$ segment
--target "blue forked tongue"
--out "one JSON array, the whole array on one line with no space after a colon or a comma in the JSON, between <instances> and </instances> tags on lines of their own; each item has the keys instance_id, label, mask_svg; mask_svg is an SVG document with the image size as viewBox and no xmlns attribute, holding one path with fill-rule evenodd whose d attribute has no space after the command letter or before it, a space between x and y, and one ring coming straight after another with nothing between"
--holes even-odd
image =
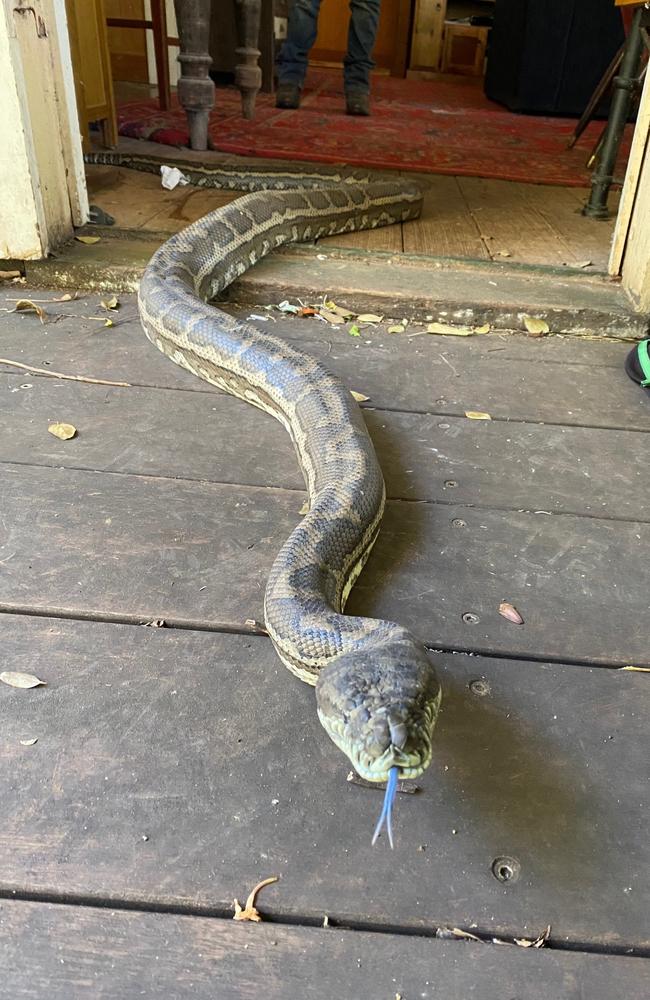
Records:
<instances>
[{"instance_id":1,"label":"blue forked tongue","mask_svg":"<svg viewBox=\"0 0 650 1000\"><path fill-rule=\"evenodd\" d=\"M389 843L392 850L394 846L392 831L392 810L397 790L398 778L399 769L394 765L390 770L381 813L374 831L371 843L374 847L385 823Z\"/></svg>"}]
</instances>

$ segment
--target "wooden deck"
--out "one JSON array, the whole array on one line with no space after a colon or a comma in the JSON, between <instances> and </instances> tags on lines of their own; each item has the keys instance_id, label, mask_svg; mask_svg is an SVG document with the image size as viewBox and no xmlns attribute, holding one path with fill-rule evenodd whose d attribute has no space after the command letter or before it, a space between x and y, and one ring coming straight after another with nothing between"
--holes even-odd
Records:
<instances>
[{"instance_id":1,"label":"wooden deck","mask_svg":"<svg viewBox=\"0 0 650 1000\"><path fill-rule=\"evenodd\" d=\"M297 998L375 1000L479 997L483 1000L635 1000L646 996L650 965L647 743L650 674L620 668L650 665L647 637L650 575L643 534L650 517L650 471L644 450L650 425L649 401L621 372L628 344L498 335L465 338L393 335L377 328L358 338L324 324L277 315L273 330L323 359L354 389L370 397L364 410L386 474L389 501L384 530L349 604L352 612L392 617L413 629L431 648L445 687L433 762L416 795L398 796L395 852L369 843L381 796L345 780L349 767L317 723L312 690L291 676L252 623L261 619L263 587L272 559L299 516L304 491L286 433L270 419L175 367L145 342L133 298L125 295L109 329L95 296L51 304L43 326L35 315L0 312L0 357L57 371L131 383L127 388L65 381L0 366L2 497L0 516L0 616L4 669L36 673L47 686L24 691L0 684L2 720L0 787L0 998ZM269 875L281 878L258 897L262 924L233 923L233 903ZM52 421L73 423L79 434L64 443L46 432ZM497 613L503 599L517 606L526 624L514 626ZM514 938L535 939L550 925L550 940L540 949L516 946ZM2 295L7 310L12 296L48 298L21 288ZM466 418L473 409L490 413L491 421Z\"/></svg>"}]
</instances>

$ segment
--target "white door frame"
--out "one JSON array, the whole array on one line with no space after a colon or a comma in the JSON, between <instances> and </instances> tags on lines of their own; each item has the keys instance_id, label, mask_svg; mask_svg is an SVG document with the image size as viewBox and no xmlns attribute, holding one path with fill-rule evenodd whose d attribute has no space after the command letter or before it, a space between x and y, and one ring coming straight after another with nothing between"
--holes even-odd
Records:
<instances>
[{"instance_id":1,"label":"white door frame","mask_svg":"<svg viewBox=\"0 0 650 1000\"><path fill-rule=\"evenodd\" d=\"M0 77L2 84L0 113L0 258L40 259L72 236L73 227L87 221L88 206L65 11L65 0L0 0Z\"/></svg>"}]
</instances>

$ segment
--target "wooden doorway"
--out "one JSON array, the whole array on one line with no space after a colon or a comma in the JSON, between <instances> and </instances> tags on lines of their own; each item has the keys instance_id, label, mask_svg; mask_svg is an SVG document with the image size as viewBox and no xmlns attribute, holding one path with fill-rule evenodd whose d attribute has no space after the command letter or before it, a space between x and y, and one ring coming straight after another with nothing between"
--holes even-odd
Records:
<instances>
[{"instance_id":1,"label":"wooden doorway","mask_svg":"<svg viewBox=\"0 0 650 1000\"><path fill-rule=\"evenodd\" d=\"M373 59L378 69L387 71L394 76L404 76L407 67L411 14L411 0L382 0L378 32L373 55ZM349 0L323 0L317 38L310 56L311 63L340 64L346 52L349 20Z\"/></svg>"}]
</instances>

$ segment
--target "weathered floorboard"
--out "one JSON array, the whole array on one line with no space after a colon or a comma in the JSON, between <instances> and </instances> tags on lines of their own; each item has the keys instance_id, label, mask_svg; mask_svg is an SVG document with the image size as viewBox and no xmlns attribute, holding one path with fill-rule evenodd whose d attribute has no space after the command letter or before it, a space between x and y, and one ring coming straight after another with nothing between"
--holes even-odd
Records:
<instances>
[{"instance_id":1,"label":"weathered floorboard","mask_svg":"<svg viewBox=\"0 0 650 1000\"><path fill-rule=\"evenodd\" d=\"M370 396L370 406L462 416L466 410L488 411L495 419L650 430L650 408L643 393L625 376L621 364L630 345L570 342L553 339L545 344L522 337L479 336L471 338L389 335L381 328L364 330L361 338L351 338L345 329L337 330L315 321L303 323L282 319L261 325L300 343L305 350L324 361L351 388ZM0 313L0 356L56 370L147 385L190 388L196 391L212 391L210 386L170 362L147 342L139 327L134 300L130 296L113 319L117 326L108 330L94 322L74 318L43 327L32 313L17 317ZM97 315L97 302L60 304L52 310Z\"/></svg>"},{"instance_id":2,"label":"weathered floorboard","mask_svg":"<svg viewBox=\"0 0 650 1000\"><path fill-rule=\"evenodd\" d=\"M513 995L525 1000L605 1000L617 995L636 1000L645 996L646 962L637 959L512 948L498 949L480 944L318 928L233 924L224 920L21 902L0 903L0 961L4 972L0 995L13 1000L76 1000L91 994L94 1000L133 1000L135 996L171 1000L212 1000L217 996L241 1000L303 998L307 1000L372 1000L402 996L406 998L467 997L479 990L481 1000L502 1000Z\"/></svg>"},{"instance_id":3,"label":"weathered floorboard","mask_svg":"<svg viewBox=\"0 0 650 1000\"><path fill-rule=\"evenodd\" d=\"M117 388L34 378L24 390L24 377L0 375L0 421L5 431L0 438L0 461L204 480L216 482L302 489L304 485L287 433L279 424L244 402L219 394L135 387ZM645 435L636 432L491 421L372 409L365 407L365 418L376 446L390 497L585 514L590 516L647 519L650 512L650 469L645 457ZM49 423L56 419L72 423L79 431L74 441L62 442L46 432Z\"/></svg>"},{"instance_id":4,"label":"weathered floorboard","mask_svg":"<svg viewBox=\"0 0 650 1000\"><path fill-rule=\"evenodd\" d=\"M241 628L247 619L261 619L264 584L275 556L298 519L303 495L283 490L22 466L4 465L2 472L4 490L0 555L0 608L87 615L111 615L129 619L164 618L216 628ZM644 524L411 502L390 501L381 536L350 599L349 611L403 622L431 646L604 663L650 663L645 632L639 625L647 613L650 571L642 542ZM518 606L527 624L513 627L496 612L503 599ZM478 614L480 622L467 625L463 614Z\"/></svg>"},{"instance_id":5,"label":"weathered floorboard","mask_svg":"<svg viewBox=\"0 0 650 1000\"><path fill-rule=\"evenodd\" d=\"M196 912L226 913L261 878L279 874L282 880L259 896L262 911L284 917L421 929L459 926L488 934L535 936L550 922L553 942L623 949L648 948L647 908L650 849L647 836L646 725L650 696L646 676L610 670L437 654L444 694L432 766L419 781L420 794L398 796L395 851L368 845L381 794L345 782L349 766L318 725L313 691L280 665L267 638L3 615L3 665L38 673L48 686L27 691L0 686L3 731L0 774L1 893L51 893L60 898L192 907ZM507 855L517 876L503 884L492 875L493 861Z\"/></svg>"}]
</instances>

